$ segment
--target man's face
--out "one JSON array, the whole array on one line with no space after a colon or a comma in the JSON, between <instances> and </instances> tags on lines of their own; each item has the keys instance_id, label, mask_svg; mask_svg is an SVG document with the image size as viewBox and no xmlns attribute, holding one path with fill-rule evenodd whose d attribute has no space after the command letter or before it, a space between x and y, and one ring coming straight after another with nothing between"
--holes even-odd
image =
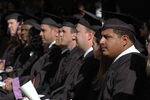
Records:
<instances>
[{"instance_id":1,"label":"man's face","mask_svg":"<svg viewBox=\"0 0 150 100\"><path fill-rule=\"evenodd\" d=\"M102 37L100 41L102 51L103 55L105 55L109 57L115 59L122 51L123 53L123 42L122 38L119 38L113 31L113 29L105 29L107 30L103 30L101 34L102 36Z\"/></svg>"},{"instance_id":2,"label":"man's face","mask_svg":"<svg viewBox=\"0 0 150 100\"><path fill-rule=\"evenodd\" d=\"M14 36L16 33L18 25L17 20L13 19L9 19L8 22L8 28L10 32L11 36Z\"/></svg>"},{"instance_id":3,"label":"man's face","mask_svg":"<svg viewBox=\"0 0 150 100\"><path fill-rule=\"evenodd\" d=\"M58 33L56 35L56 45L60 46L61 44L61 40L60 33L62 32L62 28L60 28Z\"/></svg>"},{"instance_id":4,"label":"man's face","mask_svg":"<svg viewBox=\"0 0 150 100\"><path fill-rule=\"evenodd\" d=\"M86 44L88 40L88 34L86 29L83 25L79 24L78 23L76 30L77 28L78 33L77 31L77 43L78 45L81 49L84 48L84 47Z\"/></svg>"},{"instance_id":5,"label":"man's face","mask_svg":"<svg viewBox=\"0 0 150 100\"><path fill-rule=\"evenodd\" d=\"M28 43L29 45L29 29L33 26L29 25L24 25L26 24L22 25L21 30L21 34L22 42L23 44Z\"/></svg>"},{"instance_id":6,"label":"man's face","mask_svg":"<svg viewBox=\"0 0 150 100\"><path fill-rule=\"evenodd\" d=\"M71 33L71 28L69 27L64 26L63 28L62 26L62 30L60 34L61 38L61 44L64 45L69 46L70 42L71 44L72 38L72 34L73 34L75 33Z\"/></svg>"},{"instance_id":7,"label":"man's face","mask_svg":"<svg viewBox=\"0 0 150 100\"><path fill-rule=\"evenodd\" d=\"M53 42L56 36L54 34L52 29L49 25L41 24L41 30L40 35L42 38L43 43L49 44Z\"/></svg>"},{"instance_id":8,"label":"man's face","mask_svg":"<svg viewBox=\"0 0 150 100\"><path fill-rule=\"evenodd\" d=\"M142 26L142 28L140 28L140 36L144 38L145 39L146 39L149 33L148 30L146 23L145 22Z\"/></svg>"}]
</instances>

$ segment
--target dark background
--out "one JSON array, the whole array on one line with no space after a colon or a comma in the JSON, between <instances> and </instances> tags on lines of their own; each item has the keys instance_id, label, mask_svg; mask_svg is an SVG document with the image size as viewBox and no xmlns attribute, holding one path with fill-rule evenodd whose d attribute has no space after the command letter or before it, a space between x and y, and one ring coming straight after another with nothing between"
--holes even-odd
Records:
<instances>
[{"instance_id":1,"label":"dark background","mask_svg":"<svg viewBox=\"0 0 150 100\"><path fill-rule=\"evenodd\" d=\"M9 10L22 10L26 11L26 13L41 17L39 15L39 13L40 11L54 14L60 16L64 15L68 16L77 15L83 15L83 13L77 9L79 8L84 9L92 13L97 15L96 11L100 12L102 10L116 12L120 13L124 13L133 15L138 18L142 21L146 21L149 23L147 24L150 31L150 21L148 20L150 16L150 0L0 0L0 44L2 44L1 42L4 36L9 36L10 38L10 34L8 33L7 26L8 28L6 17L8 13ZM145 39L144 39L139 36L139 38L138 38L143 45L145 45Z\"/></svg>"},{"instance_id":2,"label":"dark background","mask_svg":"<svg viewBox=\"0 0 150 100\"><path fill-rule=\"evenodd\" d=\"M71 16L72 15L79 15L83 14L79 11L78 12L78 8L81 8L86 10L92 13L96 14L96 9L101 8L101 10L103 10L117 12L131 14L135 16L141 20L146 20L149 18L150 14L150 0L0 0L0 28L3 26L3 27L7 27L8 26L2 25L3 17L4 15L4 18L8 11L9 10L25 10L27 13L38 16L38 13L39 11L46 12L58 15L59 16L64 15L68 16L67 15Z\"/></svg>"},{"instance_id":3,"label":"dark background","mask_svg":"<svg viewBox=\"0 0 150 100\"><path fill-rule=\"evenodd\" d=\"M26 10L29 12L27 13L32 13L32 14L36 11L43 11L51 13L58 15L64 14L65 15L72 15L76 13L78 13L76 9L79 8L80 5L84 6L84 9L89 11L90 12L95 13L95 9L98 7L96 6L97 2L98 2L102 4L102 9L105 10L117 12L128 13L132 13L138 16L147 17L149 17L150 13L149 14L150 6L150 0L0 0L0 10L2 14L2 10L6 13L8 9L13 9ZM100 6L99 4L98 6ZM15 7L12 7L13 6Z\"/></svg>"}]
</instances>

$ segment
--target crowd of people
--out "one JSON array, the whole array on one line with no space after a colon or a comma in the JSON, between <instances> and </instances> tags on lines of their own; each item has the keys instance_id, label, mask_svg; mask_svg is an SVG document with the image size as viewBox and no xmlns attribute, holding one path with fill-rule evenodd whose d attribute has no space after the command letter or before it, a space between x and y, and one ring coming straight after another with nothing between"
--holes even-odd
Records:
<instances>
[{"instance_id":1,"label":"crowd of people","mask_svg":"<svg viewBox=\"0 0 150 100\"><path fill-rule=\"evenodd\" d=\"M34 16L21 11L12 10L7 14L8 32L11 38L3 37L5 40L3 47L1 48L0 69L0 81L4 83L0 88L0 100L19 100L27 97L21 92L19 88L31 80L38 94L44 95L41 100L150 100L150 79L149 81L150 73L150 44L149 23L147 21L143 22L132 16L124 14L105 11L103 11L103 19L90 12L83 9L79 9L80 15L70 16L60 16L44 12L40 12L40 17Z\"/></svg>"}]
</instances>

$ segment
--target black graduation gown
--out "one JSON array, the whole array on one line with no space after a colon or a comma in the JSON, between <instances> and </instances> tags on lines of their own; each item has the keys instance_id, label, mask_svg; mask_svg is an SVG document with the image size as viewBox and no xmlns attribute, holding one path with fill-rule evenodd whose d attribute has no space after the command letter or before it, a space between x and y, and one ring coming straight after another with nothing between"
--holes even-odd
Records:
<instances>
[{"instance_id":1,"label":"black graduation gown","mask_svg":"<svg viewBox=\"0 0 150 100\"><path fill-rule=\"evenodd\" d=\"M141 92L137 97L136 100L150 100L150 80L148 80L148 83L147 81L143 87L142 91Z\"/></svg>"},{"instance_id":2,"label":"black graduation gown","mask_svg":"<svg viewBox=\"0 0 150 100\"><path fill-rule=\"evenodd\" d=\"M24 46L24 47L20 54L17 58L13 67L15 69L22 68L22 67L26 62L26 60L27 62L30 57L30 53L32 50L33 49L29 46Z\"/></svg>"},{"instance_id":3,"label":"black graduation gown","mask_svg":"<svg viewBox=\"0 0 150 100\"><path fill-rule=\"evenodd\" d=\"M61 59L60 54L54 55L56 54L52 55L53 57L53 59L51 59L50 63L42 68L41 70L35 78L36 79L38 80L36 80L34 85L36 89L42 87L44 89L45 87L45 89L50 85L50 81L55 77L53 76L57 73L56 72L58 69L59 64Z\"/></svg>"},{"instance_id":4,"label":"black graduation gown","mask_svg":"<svg viewBox=\"0 0 150 100\"><path fill-rule=\"evenodd\" d=\"M99 94L98 99L95 100L134 100L137 95L139 95L140 91L141 91L144 84L147 80L146 71L145 66L146 68L146 63L145 56L144 58L141 54L135 53L130 53L121 57L115 62L111 65L107 71L103 76L101 82L101 86Z\"/></svg>"},{"instance_id":5,"label":"black graduation gown","mask_svg":"<svg viewBox=\"0 0 150 100\"><path fill-rule=\"evenodd\" d=\"M60 47L59 47L54 44L52 47L47 50L48 51L44 53L44 55L39 58L32 67L30 75L21 77L19 77L20 81L21 86L22 85L27 82L27 81L32 80L36 77L37 77L37 76L40 72L40 70L41 72L43 68L43 71L45 67L48 66L54 67L56 66L52 66L50 65L54 65L56 61L57 62L59 60L59 56L61 52L61 51ZM42 79L44 78L36 78L37 81L42 82ZM46 77L45 76L46 73L43 73L42 76L42 77ZM56 68L57 70L57 67Z\"/></svg>"},{"instance_id":6,"label":"black graduation gown","mask_svg":"<svg viewBox=\"0 0 150 100\"><path fill-rule=\"evenodd\" d=\"M15 64L14 63L15 68L14 66L14 71L12 72L4 72L0 73L0 75L2 78L4 80L9 77L13 77L12 78L19 76L21 74L16 73L16 71L20 73L21 73L22 66L27 62L30 57L30 53L32 50L32 48L28 46L24 48L21 53L18 57Z\"/></svg>"},{"instance_id":7,"label":"black graduation gown","mask_svg":"<svg viewBox=\"0 0 150 100\"><path fill-rule=\"evenodd\" d=\"M9 42L10 40L10 36L6 35L8 34L3 34L3 36L0 36L0 58L2 58L7 48L10 44Z\"/></svg>"},{"instance_id":8,"label":"black graduation gown","mask_svg":"<svg viewBox=\"0 0 150 100\"><path fill-rule=\"evenodd\" d=\"M51 93L51 97L50 95L51 100L69 100L73 99L73 95L75 99L80 100L86 100L86 98L88 94L89 90L92 85L93 79L94 81L95 76L97 73L99 66L99 60L94 59L93 51L91 51L84 59L84 61L82 57L83 57L83 56L80 58L81 60L80 64L78 64L72 68L72 69L66 79L63 86L59 87L57 90L56 92L56 90ZM78 94L80 93L81 95Z\"/></svg>"},{"instance_id":9,"label":"black graduation gown","mask_svg":"<svg viewBox=\"0 0 150 100\"><path fill-rule=\"evenodd\" d=\"M51 82L53 81L55 73L58 71L58 67L60 62L62 58L66 56L68 54L69 50L65 51L62 55L61 53L60 56L58 60L56 61L54 66L57 66L55 67L51 67L52 64L47 65L46 67L42 69L42 72L41 70L39 75L38 73L38 76L35 77L41 77L39 78L43 77L44 80L43 82L35 81L35 85L36 89L39 94L43 94L43 93L47 88L48 87L49 87ZM43 76L43 73L46 73L45 76L44 78Z\"/></svg>"},{"instance_id":10,"label":"black graduation gown","mask_svg":"<svg viewBox=\"0 0 150 100\"><path fill-rule=\"evenodd\" d=\"M72 69L73 69L81 63L81 59L84 53L83 52L80 48L79 50L79 47L74 47L70 52L70 54L66 57L62 59L60 63L59 68L54 78L53 84L48 88L44 94L46 93L45 99L46 98L51 96L52 94L52 97L54 92L54 95L58 93L59 94L60 89L61 91L61 87L63 87L65 83L64 83L66 79L70 73Z\"/></svg>"},{"instance_id":11,"label":"black graduation gown","mask_svg":"<svg viewBox=\"0 0 150 100\"><path fill-rule=\"evenodd\" d=\"M94 58L94 55L92 50L84 59L83 64L80 69L79 72L79 73L76 80L74 82L72 88L68 93L69 94L68 99L69 100L69 99L76 100L89 100L88 95L90 95L89 92L90 94L90 89L91 89L93 84L92 83L96 77L99 67L100 62L99 60Z\"/></svg>"},{"instance_id":12,"label":"black graduation gown","mask_svg":"<svg viewBox=\"0 0 150 100\"><path fill-rule=\"evenodd\" d=\"M27 82L27 81L32 80L33 82L34 77L36 81L39 81L37 82L36 83L40 82L41 83L43 82L43 78L41 77L35 77L38 76L41 72L39 71L42 71L44 67L50 64L55 64L55 61L57 61L59 57L59 55L61 52L61 50L58 46L54 45L52 47L47 50L47 52L45 52L43 56L40 57L32 67L30 75L26 76L20 76L19 78L20 86L21 86ZM0 99L3 98L3 99L6 98L10 98L11 96L15 96L11 93L13 92L9 92L6 90L0 89L0 95L2 95L4 96L0 98ZM44 72L43 74L42 72L42 76L45 76ZM12 97L12 100L14 100L13 98L15 97ZM54 67L56 66L52 66L50 67ZM54 71L53 69L52 71ZM49 73L51 73L50 71Z\"/></svg>"},{"instance_id":13,"label":"black graduation gown","mask_svg":"<svg viewBox=\"0 0 150 100\"><path fill-rule=\"evenodd\" d=\"M5 64L5 68L9 67L7 66L12 66L13 67L16 60L20 53L21 47L21 45L20 45L13 47L13 44L10 44L4 53L3 57L0 59L5 59L6 60Z\"/></svg>"},{"instance_id":14,"label":"black graduation gown","mask_svg":"<svg viewBox=\"0 0 150 100\"><path fill-rule=\"evenodd\" d=\"M138 42L137 38L134 44L135 46L138 50L139 52L140 50L140 53L146 56L148 55L147 48L146 50L145 44L144 42L144 46L139 40ZM145 40L144 39L144 41L145 41Z\"/></svg>"},{"instance_id":15,"label":"black graduation gown","mask_svg":"<svg viewBox=\"0 0 150 100\"><path fill-rule=\"evenodd\" d=\"M83 51L76 46L77 47L75 47L67 54L68 55L64 57L61 61L59 65L59 68L56 74L53 82L53 86L51 86L51 89L52 91L60 86L62 86L63 85L66 78L70 72L73 67L73 65L78 64L80 63L81 59L79 59L82 55L83 57Z\"/></svg>"},{"instance_id":16,"label":"black graduation gown","mask_svg":"<svg viewBox=\"0 0 150 100\"><path fill-rule=\"evenodd\" d=\"M16 77L29 75L31 73L31 69L34 63L43 55L43 51L42 50L40 51L36 51L32 52L35 53L31 56L30 57L26 62L23 66L22 64L22 68L15 69L11 72L4 72L0 74L3 79L5 79L9 77L14 78Z\"/></svg>"},{"instance_id":17,"label":"black graduation gown","mask_svg":"<svg viewBox=\"0 0 150 100\"><path fill-rule=\"evenodd\" d=\"M7 93L8 95L3 96L5 97L1 96L0 95L0 100L16 100L14 94L11 92L7 91Z\"/></svg>"}]
</instances>

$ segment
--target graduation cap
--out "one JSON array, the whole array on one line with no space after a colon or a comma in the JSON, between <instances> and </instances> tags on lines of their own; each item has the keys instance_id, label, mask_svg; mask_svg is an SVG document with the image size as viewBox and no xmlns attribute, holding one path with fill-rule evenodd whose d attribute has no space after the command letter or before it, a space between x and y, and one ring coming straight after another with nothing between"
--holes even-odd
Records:
<instances>
[{"instance_id":1,"label":"graduation cap","mask_svg":"<svg viewBox=\"0 0 150 100\"><path fill-rule=\"evenodd\" d=\"M106 21L103 28L105 28L105 29L110 27L111 28L120 29L130 31L133 33L136 33L135 27L137 29L141 27L143 23L142 21L141 21L137 18L133 16L125 14L112 12L106 11L102 11L104 20L106 20Z\"/></svg>"},{"instance_id":2,"label":"graduation cap","mask_svg":"<svg viewBox=\"0 0 150 100\"><path fill-rule=\"evenodd\" d=\"M100 42L101 37L101 33L102 29L101 28L99 29L95 32L94 37L98 39Z\"/></svg>"},{"instance_id":3,"label":"graduation cap","mask_svg":"<svg viewBox=\"0 0 150 100\"><path fill-rule=\"evenodd\" d=\"M40 32L41 28L41 25L38 23L34 21L31 21L31 23L35 29L39 30Z\"/></svg>"},{"instance_id":4,"label":"graduation cap","mask_svg":"<svg viewBox=\"0 0 150 100\"><path fill-rule=\"evenodd\" d=\"M63 19L55 15L43 12L42 13L41 12L43 19L41 23L42 24L51 25L59 28L63 26L62 25Z\"/></svg>"},{"instance_id":5,"label":"graduation cap","mask_svg":"<svg viewBox=\"0 0 150 100\"><path fill-rule=\"evenodd\" d=\"M71 27L72 28L76 28L77 25L79 21L79 19L74 17L69 17L65 16L63 17L64 19L63 26Z\"/></svg>"},{"instance_id":6,"label":"graduation cap","mask_svg":"<svg viewBox=\"0 0 150 100\"><path fill-rule=\"evenodd\" d=\"M20 19L22 20L23 24L32 25L35 29L40 30L41 30L40 25L41 19L35 16L28 14L24 14L23 16L19 16Z\"/></svg>"},{"instance_id":7,"label":"graduation cap","mask_svg":"<svg viewBox=\"0 0 150 100\"><path fill-rule=\"evenodd\" d=\"M112 29L110 28L115 29L127 31L134 33L136 33L135 30L134 26L132 24L128 24L124 22L123 21L116 18L108 18L110 19L106 20L102 28L102 30L108 29Z\"/></svg>"},{"instance_id":8,"label":"graduation cap","mask_svg":"<svg viewBox=\"0 0 150 100\"><path fill-rule=\"evenodd\" d=\"M121 20L127 23L127 24L131 24L135 26L135 27L139 27L139 28L143 25L143 21L138 18L140 17L133 15L129 14L119 13L107 11L101 11L103 15L104 20L105 19L112 18L116 18Z\"/></svg>"},{"instance_id":9,"label":"graduation cap","mask_svg":"<svg viewBox=\"0 0 150 100\"><path fill-rule=\"evenodd\" d=\"M81 24L90 29L96 32L98 29L102 27L102 23L100 18L93 14L84 10L80 9L82 11L85 13L83 17L79 20L79 24Z\"/></svg>"},{"instance_id":10,"label":"graduation cap","mask_svg":"<svg viewBox=\"0 0 150 100\"><path fill-rule=\"evenodd\" d=\"M17 19L15 20L20 21L18 18L18 16L20 16L25 12L21 10L9 10L8 13L7 20L12 19Z\"/></svg>"}]
</instances>

